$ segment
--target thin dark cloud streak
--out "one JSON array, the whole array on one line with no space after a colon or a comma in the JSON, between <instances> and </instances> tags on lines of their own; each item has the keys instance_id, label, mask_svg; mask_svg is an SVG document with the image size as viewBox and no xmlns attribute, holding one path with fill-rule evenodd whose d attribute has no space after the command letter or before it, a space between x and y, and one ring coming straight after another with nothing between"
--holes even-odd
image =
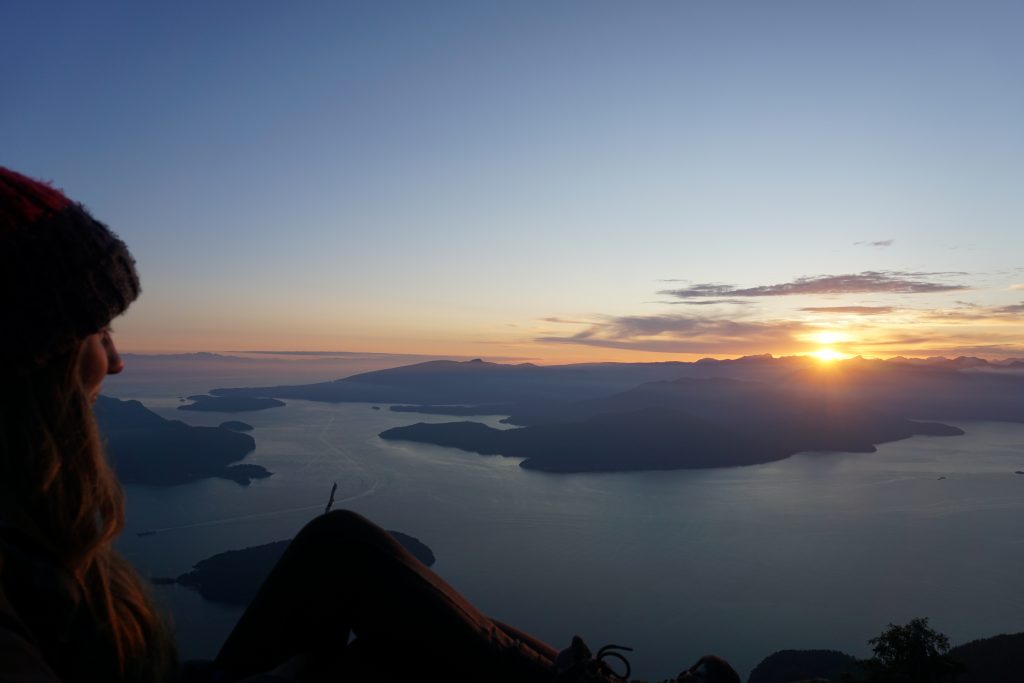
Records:
<instances>
[{"instance_id":1,"label":"thin dark cloud streak","mask_svg":"<svg viewBox=\"0 0 1024 683\"><path fill-rule=\"evenodd\" d=\"M470 360L477 357L468 355L371 352L299 350L234 350L226 353L235 354L245 354L245 356L218 356L218 354L205 354L211 357L215 357L254 361L294 359L316 361L360 361L391 360L413 362L442 359L459 360ZM519 356L488 356L488 360L496 362L507 362L531 360L536 358ZM154 356L169 354L136 354ZM193 356L202 354L183 354Z\"/></svg>"},{"instance_id":2,"label":"thin dark cloud streak","mask_svg":"<svg viewBox=\"0 0 1024 683\"><path fill-rule=\"evenodd\" d=\"M903 336L899 337L891 337L879 340L864 340L853 343L848 343L841 345L847 348L856 347L873 347L896 346L910 346L931 343L935 343L936 339L935 336Z\"/></svg>"},{"instance_id":3,"label":"thin dark cloud streak","mask_svg":"<svg viewBox=\"0 0 1024 683\"><path fill-rule=\"evenodd\" d=\"M895 240L891 239L885 239L887 240L871 241L860 241L852 243L856 246L885 247L893 246Z\"/></svg>"},{"instance_id":4,"label":"thin dark cloud streak","mask_svg":"<svg viewBox=\"0 0 1024 683\"><path fill-rule=\"evenodd\" d=\"M891 313L897 309L891 306L824 306L822 307L803 307L798 310L805 312L858 315L862 316L881 315Z\"/></svg>"},{"instance_id":5,"label":"thin dark cloud streak","mask_svg":"<svg viewBox=\"0 0 1024 683\"><path fill-rule=\"evenodd\" d=\"M761 321L755 322L673 315L607 317L572 335L540 337L534 340L541 343L574 344L617 349L659 352L717 354L760 352L766 348L793 347L796 335L815 329L799 321Z\"/></svg>"},{"instance_id":6,"label":"thin dark cloud streak","mask_svg":"<svg viewBox=\"0 0 1024 683\"><path fill-rule=\"evenodd\" d=\"M1021 322L1024 315L1024 303L993 307L987 307L974 304L968 304L962 308L949 310L931 310L922 316L927 320L941 322L964 322L997 321Z\"/></svg>"},{"instance_id":7,"label":"thin dark cloud streak","mask_svg":"<svg viewBox=\"0 0 1024 683\"><path fill-rule=\"evenodd\" d=\"M751 302L740 299L713 299L709 300L688 300L666 301L659 301L653 303L660 303L672 305L684 305L699 306L716 305L720 304L725 305L735 305L750 306Z\"/></svg>"},{"instance_id":8,"label":"thin dark cloud streak","mask_svg":"<svg viewBox=\"0 0 1024 683\"><path fill-rule=\"evenodd\" d=\"M570 324L577 325L590 323L590 321L580 320L555 316L548 316L540 319L541 322L556 324Z\"/></svg>"},{"instance_id":9,"label":"thin dark cloud streak","mask_svg":"<svg viewBox=\"0 0 1024 683\"><path fill-rule=\"evenodd\" d=\"M857 274L808 276L784 283L743 288L722 284L705 283L679 289L662 290L658 293L680 299L742 297L769 297L803 295L836 295L859 293L925 294L967 290L968 286L933 280L937 276L954 274L898 271L867 271Z\"/></svg>"}]
</instances>

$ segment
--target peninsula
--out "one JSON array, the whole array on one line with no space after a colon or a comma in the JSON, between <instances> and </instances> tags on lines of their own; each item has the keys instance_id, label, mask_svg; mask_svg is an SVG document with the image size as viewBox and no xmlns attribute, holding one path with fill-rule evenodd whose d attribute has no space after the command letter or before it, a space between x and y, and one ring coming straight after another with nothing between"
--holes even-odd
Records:
<instances>
[{"instance_id":1,"label":"peninsula","mask_svg":"<svg viewBox=\"0 0 1024 683\"><path fill-rule=\"evenodd\" d=\"M197 427L175 420L167 420L148 409L138 401L124 401L100 395L94 409L99 428L107 443L107 450L120 481L130 484L175 485L212 477L228 479L247 486L252 480L269 477L271 473L261 466L252 464L236 464L255 449L255 441L251 436L223 427Z\"/></svg>"}]
</instances>

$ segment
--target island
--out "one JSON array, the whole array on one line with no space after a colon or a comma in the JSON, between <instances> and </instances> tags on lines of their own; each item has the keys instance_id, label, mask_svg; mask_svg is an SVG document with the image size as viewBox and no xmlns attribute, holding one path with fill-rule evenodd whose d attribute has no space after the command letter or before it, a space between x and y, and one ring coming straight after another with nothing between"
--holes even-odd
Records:
<instances>
[{"instance_id":1,"label":"island","mask_svg":"<svg viewBox=\"0 0 1024 683\"><path fill-rule=\"evenodd\" d=\"M188 425L178 420L167 420L148 409L138 401L124 401L101 395L93 406L98 426L106 442L108 455L120 480L127 484L176 485L212 477L228 479L247 486L253 480L271 476L271 472L256 464L236 464L255 449L255 441L251 436L219 427L200 427Z\"/></svg>"},{"instance_id":2,"label":"island","mask_svg":"<svg viewBox=\"0 0 1024 683\"><path fill-rule=\"evenodd\" d=\"M960 428L939 423L915 421L891 412L875 409L870 403L824 388L722 379L684 379L671 382L653 382L603 399L558 403L537 403L509 416L505 422L527 426L517 429L496 429L477 422L419 423L380 432L382 439L411 441L455 448L481 454L522 458L521 468L560 473L690 469L752 465L774 461L805 451L875 452L876 445L917 435L952 436L964 434Z\"/></svg>"},{"instance_id":3,"label":"island","mask_svg":"<svg viewBox=\"0 0 1024 683\"><path fill-rule=\"evenodd\" d=\"M876 452L875 444L904 439L915 435L948 436L962 435L963 431L957 427L935 423L918 423L907 420L898 423L878 424L857 434L848 433L838 426L832 431L811 424L806 431L785 434L780 430L759 431L744 423L720 424L662 411L644 411L635 413L601 416L578 423L548 425L507 430L495 429L477 422L423 423L389 429L379 434L385 440L402 440L455 448L484 455L499 455L524 459L519 463L522 468L556 473L692 469L754 465L783 459L801 451Z\"/></svg>"},{"instance_id":4,"label":"island","mask_svg":"<svg viewBox=\"0 0 1024 683\"><path fill-rule=\"evenodd\" d=\"M285 406L285 402L272 398L265 398L241 396L227 396L193 395L186 398L194 402L178 406L178 410L210 412L249 412Z\"/></svg>"},{"instance_id":5,"label":"island","mask_svg":"<svg viewBox=\"0 0 1024 683\"><path fill-rule=\"evenodd\" d=\"M247 423L235 420L222 422L219 426L220 428L240 432L246 432L251 431L255 428Z\"/></svg>"},{"instance_id":6,"label":"island","mask_svg":"<svg viewBox=\"0 0 1024 683\"><path fill-rule=\"evenodd\" d=\"M291 541L282 540L261 545L223 552L198 562L192 570L174 579L156 577L151 580L155 585L174 583L195 588L205 600L244 606L249 603ZM396 531L388 532L408 551L426 566L432 566L436 558L430 548L415 537Z\"/></svg>"},{"instance_id":7,"label":"island","mask_svg":"<svg viewBox=\"0 0 1024 683\"><path fill-rule=\"evenodd\" d=\"M750 673L746 683L790 683L796 681L823 681L827 683L840 683L844 681L891 680L911 680L902 676L885 675L885 667L877 660L862 660L844 652L833 650L780 650L763 659ZM1020 680L1024 665L1024 633L1012 633L978 639L950 648L941 659L959 669L956 675L944 680L955 680L959 683L988 683ZM894 656L900 662L901 656L897 652Z\"/></svg>"},{"instance_id":8,"label":"island","mask_svg":"<svg viewBox=\"0 0 1024 683\"><path fill-rule=\"evenodd\" d=\"M788 683L795 681L823 680L841 682L844 676L852 677L859 673L857 657L835 650L782 650L769 655L756 666L750 674L747 683Z\"/></svg>"}]
</instances>

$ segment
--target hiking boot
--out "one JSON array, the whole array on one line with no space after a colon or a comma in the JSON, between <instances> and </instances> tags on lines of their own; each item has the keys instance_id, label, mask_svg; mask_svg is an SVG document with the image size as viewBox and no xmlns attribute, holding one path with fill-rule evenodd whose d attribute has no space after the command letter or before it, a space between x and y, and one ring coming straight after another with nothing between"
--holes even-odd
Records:
<instances>
[{"instance_id":1,"label":"hiking boot","mask_svg":"<svg viewBox=\"0 0 1024 683\"><path fill-rule=\"evenodd\" d=\"M594 655L579 635L573 637L571 645L558 654L554 663L555 674L551 683L616 683L628 680L632 667L626 657L616 650L632 651L632 648L615 645L605 645ZM625 671L621 675L603 660L607 658L617 659L624 665Z\"/></svg>"},{"instance_id":2,"label":"hiking boot","mask_svg":"<svg viewBox=\"0 0 1024 683\"><path fill-rule=\"evenodd\" d=\"M740 675L722 658L714 655L704 655L694 665L680 673L673 681L677 683L683 682L694 683L741 683Z\"/></svg>"}]
</instances>

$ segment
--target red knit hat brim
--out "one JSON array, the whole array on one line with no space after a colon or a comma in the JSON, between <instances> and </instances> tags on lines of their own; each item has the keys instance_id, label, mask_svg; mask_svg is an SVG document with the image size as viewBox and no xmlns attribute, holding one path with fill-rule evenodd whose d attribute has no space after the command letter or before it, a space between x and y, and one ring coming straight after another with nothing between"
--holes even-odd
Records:
<instances>
[{"instance_id":1,"label":"red knit hat brim","mask_svg":"<svg viewBox=\"0 0 1024 683\"><path fill-rule=\"evenodd\" d=\"M92 217L85 208L48 185L0 167L0 310L4 310L12 332L0 336L0 363L8 367L36 367L73 348L80 340L100 330L138 297L140 286L133 259L125 244L104 225Z\"/></svg>"}]
</instances>

